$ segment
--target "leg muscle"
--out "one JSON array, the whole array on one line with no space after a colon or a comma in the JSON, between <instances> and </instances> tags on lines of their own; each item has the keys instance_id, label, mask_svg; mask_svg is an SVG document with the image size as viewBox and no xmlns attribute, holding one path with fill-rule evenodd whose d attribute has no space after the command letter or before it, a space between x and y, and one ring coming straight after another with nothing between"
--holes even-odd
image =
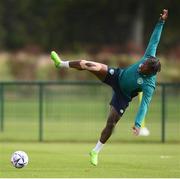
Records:
<instances>
[{"instance_id":1,"label":"leg muscle","mask_svg":"<svg viewBox=\"0 0 180 179\"><path fill-rule=\"evenodd\" d=\"M75 68L79 70L87 70L94 74L95 75L102 81L104 81L105 77L106 77L108 68L107 65L100 63L89 61L84 60L80 60L78 61L71 61L70 60L69 65L71 68Z\"/></svg>"},{"instance_id":2,"label":"leg muscle","mask_svg":"<svg viewBox=\"0 0 180 179\"><path fill-rule=\"evenodd\" d=\"M108 119L106 125L101 134L100 140L103 144L104 143L108 140L112 133L114 128L118 121L119 121L120 117L116 110L115 110L113 106L111 106L110 113L108 117Z\"/></svg>"}]
</instances>

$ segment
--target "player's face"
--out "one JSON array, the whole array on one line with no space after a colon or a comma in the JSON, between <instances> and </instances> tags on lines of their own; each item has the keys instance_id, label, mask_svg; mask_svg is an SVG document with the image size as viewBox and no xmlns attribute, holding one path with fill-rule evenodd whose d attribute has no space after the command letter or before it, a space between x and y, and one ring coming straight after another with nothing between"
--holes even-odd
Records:
<instances>
[{"instance_id":1,"label":"player's face","mask_svg":"<svg viewBox=\"0 0 180 179\"><path fill-rule=\"evenodd\" d=\"M152 73L152 71L149 67L148 63L144 62L146 63L143 63L140 67L139 72L144 75L151 75Z\"/></svg>"}]
</instances>

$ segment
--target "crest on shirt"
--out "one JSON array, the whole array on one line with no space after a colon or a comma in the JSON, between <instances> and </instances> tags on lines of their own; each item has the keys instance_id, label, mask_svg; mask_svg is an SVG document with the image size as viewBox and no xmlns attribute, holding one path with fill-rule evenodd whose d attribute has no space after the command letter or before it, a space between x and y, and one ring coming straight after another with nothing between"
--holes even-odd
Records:
<instances>
[{"instance_id":1,"label":"crest on shirt","mask_svg":"<svg viewBox=\"0 0 180 179\"><path fill-rule=\"evenodd\" d=\"M137 80L137 84L141 85L142 83L143 85L143 80L140 76Z\"/></svg>"},{"instance_id":2,"label":"crest on shirt","mask_svg":"<svg viewBox=\"0 0 180 179\"><path fill-rule=\"evenodd\" d=\"M114 73L114 69L110 69L109 72L112 76Z\"/></svg>"}]
</instances>

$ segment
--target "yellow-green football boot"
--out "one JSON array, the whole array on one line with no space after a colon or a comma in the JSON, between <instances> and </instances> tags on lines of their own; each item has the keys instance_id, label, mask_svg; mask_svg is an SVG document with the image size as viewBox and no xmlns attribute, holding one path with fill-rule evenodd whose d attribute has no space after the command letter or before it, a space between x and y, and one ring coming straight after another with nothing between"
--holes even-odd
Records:
<instances>
[{"instance_id":1,"label":"yellow-green football boot","mask_svg":"<svg viewBox=\"0 0 180 179\"><path fill-rule=\"evenodd\" d=\"M61 60L57 53L54 51L52 51L51 54L51 58L54 63L57 69L58 68L61 66Z\"/></svg>"},{"instance_id":2,"label":"yellow-green football boot","mask_svg":"<svg viewBox=\"0 0 180 179\"><path fill-rule=\"evenodd\" d=\"M92 165L97 166L98 162L98 153L92 150L90 153L90 161Z\"/></svg>"}]
</instances>

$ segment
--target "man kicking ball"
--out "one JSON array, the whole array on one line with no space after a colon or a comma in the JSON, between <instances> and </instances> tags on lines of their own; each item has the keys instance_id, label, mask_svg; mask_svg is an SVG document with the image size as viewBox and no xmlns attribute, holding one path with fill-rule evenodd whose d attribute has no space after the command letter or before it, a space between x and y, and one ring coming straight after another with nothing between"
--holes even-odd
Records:
<instances>
[{"instance_id":1,"label":"man kicking ball","mask_svg":"<svg viewBox=\"0 0 180 179\"><path fill-rule=\"evenodd\" d=\"M63 67L70 68L74 68L80 70L85 70L89 71L99 78L103 82L111 86L114 92L110 104L110 110L106 125L102 132L99 140L96 145L92 150L90 154L91 163L96 166L98 163L98 154L104 145L111 135L114 128L120 118L124 113L129 104L133 97L137 96L139 92L143 92L143 95L141 103L135 119L134 125L132 128L134 135L139 135L141 124L145 116L155 88L156 82L156 78L157 72L160 72L161 68L160 61L156 57L156 51L160 38L164 23L168 16L168 10L164 9L156 26L151 36L150 41L146 50L143 57L136 63L126 68L111 68L104 64L84 60L70 61L62 61L54 51L51 52L51 57L57 68Z\"/></svg>"}]
</instances>

